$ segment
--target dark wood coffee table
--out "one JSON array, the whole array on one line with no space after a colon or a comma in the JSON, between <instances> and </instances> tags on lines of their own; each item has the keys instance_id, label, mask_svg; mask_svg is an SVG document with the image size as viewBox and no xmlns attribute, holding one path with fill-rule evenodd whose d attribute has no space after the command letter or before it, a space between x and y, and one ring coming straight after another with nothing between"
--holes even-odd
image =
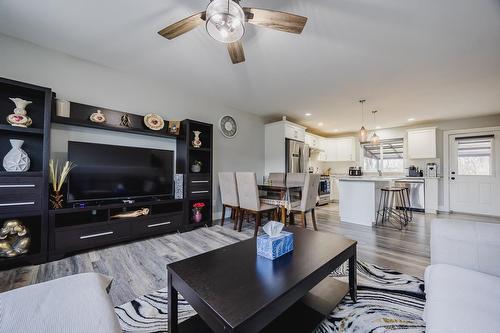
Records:
<instances>
[{"instance_id":1,"label":"dark wood coffee table","mask_svg":"<svg viewBox=\"0 0 500 333\"><path fill-rule=\"evenodd\" d=\"M349 291L352 299L356 302L356 242L330 233L316 232L292 226L284 229L294 233L295 247L293 251L273 261L256 255L256 239L254 238L167 265L168 285L168 333L184 331L181 326L193 328L191 318L179 325L178 320L178 293L181 293L198 314L192 320L202 320L213 332L256 332L264 329L279 317L285 315L288 310L300 304L326 316ZM344 262L349 260L349 285L327 276Z\"/></svg>"}]
</instances>

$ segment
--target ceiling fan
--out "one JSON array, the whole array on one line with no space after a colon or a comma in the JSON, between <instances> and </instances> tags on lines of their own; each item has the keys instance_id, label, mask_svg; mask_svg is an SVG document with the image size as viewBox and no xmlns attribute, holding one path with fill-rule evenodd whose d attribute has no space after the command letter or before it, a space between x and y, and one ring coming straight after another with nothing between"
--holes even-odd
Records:
<instances>
[{"instance_id":1,"label":"ceiling fan","mask_svg":"<svg viewBox=\"0 0 500 333\"><path fill-rule=\"evenodd\" d=\"M260 9L240 6L240 0L211 0L206 10L192 15L171 25L170 25L158 32L162 36L170 40L190 31L204 23L208 34L217 41L227 44L227 48L233 64L241 63L245 61L245 57L241 40L245 32L245 22L256 25L281 31L298 34L301 33L307 21L306 17L283 12L265 9Z\"/></svg>"}]
</instances>

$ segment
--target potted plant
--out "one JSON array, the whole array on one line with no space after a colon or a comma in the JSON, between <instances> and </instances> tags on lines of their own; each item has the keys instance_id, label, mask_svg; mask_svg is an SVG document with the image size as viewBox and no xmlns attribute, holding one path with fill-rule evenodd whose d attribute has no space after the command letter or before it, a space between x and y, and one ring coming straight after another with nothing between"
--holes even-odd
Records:
<instances>
[{"instance_id":1,"label":"potted plant","mask_svg":"<svg viewBox=\"0 0 500 333\"><path fill-rule=\"evenodd\" d=\"M205 207L205 203L201 202L198 202L193 204L193 216L192 218L195 223L199 223L201 222L203 217L202 214L202 209Z\"/></svg>"},{"instance_id":2,"label":"potted plant","mask_svg":"<svg viewBox=\"0 0 500 333\"><path fill-rule=\"evenodd\" d=\"M191 166L191 171L194 173L198 173L202 170L201 169L203 163L201 161L197 160L195 160Z\"/></svg>"}]
</instances>

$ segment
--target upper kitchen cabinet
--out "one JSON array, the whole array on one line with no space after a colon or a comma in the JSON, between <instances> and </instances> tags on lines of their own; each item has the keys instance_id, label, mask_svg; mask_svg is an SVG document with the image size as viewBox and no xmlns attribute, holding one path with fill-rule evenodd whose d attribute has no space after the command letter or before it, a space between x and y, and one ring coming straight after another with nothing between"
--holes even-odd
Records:
<instances>
[{"instance_id":1,"label":"upper kitchen cabinet","mask_svg":"<svg viewBox=\"0 0 500 333\"><path fill-rule=\"evenodd\" d=\"M435 127L431 128L426 128L414 129L408 130L407 134L408 134L407 138L408 156L409 159L420 159L435 158L437 157L436 150L436 128Z\"/></svg>"},{"instance_id":2,"label":"upper kitchen cabinet","mask_svg":"<svg viewBox=\"0 0 500 333\"><path fill-rule=\"evenodd\" d=\"M305 143L312 149L322 150L320 143L321 138L320 137L309 133L305 133Z\"/></svg>"},{"instance_id":3,"label":"upper kitchen cabinet","mask_svg":"<svg viewBox=\"0 0 500 333\"><path fill-rule=\"evenodd\" d=\"M329 138L324 140L324 148L326 155L326 161L356 161L356 139L353 137L345 137L343 138Z\"/></svg>"},{"instance_id":4,"label":"upper kitchen cabinet","mask_svg":"<svg viewBox=\"0 0 500 333\"><path fill-rule=\"evenodd\" d=\"M306 128L296 124L291 123L287 121L282 121L283 125L285 130L285 138L286 138L302 142L306 141L305 140L305 130Z\"/></svg>"}]
</instances>

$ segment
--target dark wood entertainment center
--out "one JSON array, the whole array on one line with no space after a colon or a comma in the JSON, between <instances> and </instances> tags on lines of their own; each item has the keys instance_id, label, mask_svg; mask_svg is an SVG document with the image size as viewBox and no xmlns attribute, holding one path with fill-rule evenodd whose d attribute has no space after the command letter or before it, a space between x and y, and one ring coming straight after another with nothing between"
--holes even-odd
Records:
<instances>
[{"instance_id":1,"label":"dark wood entertainment center","mask_svg":"<svg viewBox=\"0 0 500 333\"><path fill-rule=\"evenodd\" d=\"M181 122L180 132L178 136L167 133L166 129L155 131L149 129L141 122L144 116L76 103L71 103L71 112L70 117L57 116L55 112L55 95L50 89L0 78L0 153L4 156L10 149L9 138L25 140L24 148L33 162L29 171L21 173L0 172L0 224L9 219L19 219L29 228L32 241L29 253L11 258L0 258L0 270L16 266L41 263L58 259L76 252L171 232L183 232L199 227L212 225L213 125L207 123L186 119ZM127 203L117 201L109 202L95 202L80 206L69 206L59 209L50 209L49 204L49 188L48 165L50 150L49 142L51 122L72 126L81 126L105 130L160 137L176 141L176 173L183 175L183 199L163 198L149 198ZM34 102L27 108L29 116L33 118L33 125L28 128L13 127L5 122L6 116L12 112L14 106L8 97L21 97ZM150 213L144 216L116 219L111 218L117 214L136 210L148 207ZM202 222L193 221L191 212L193 204L202 201L205 205ZM92 123L88 117L99 109L108 115L106 123ZM130 128L120 126L118 120L125 114L129 116L133 124ZM191 143L194 137L193 131L200 131L201 147L196 149ZM195 160L202 162L201 172L191 172L191 166ZM11 204L17 202L19 198L30 199L34 204L17 206Z\"/></svg>"}]
</instances>

